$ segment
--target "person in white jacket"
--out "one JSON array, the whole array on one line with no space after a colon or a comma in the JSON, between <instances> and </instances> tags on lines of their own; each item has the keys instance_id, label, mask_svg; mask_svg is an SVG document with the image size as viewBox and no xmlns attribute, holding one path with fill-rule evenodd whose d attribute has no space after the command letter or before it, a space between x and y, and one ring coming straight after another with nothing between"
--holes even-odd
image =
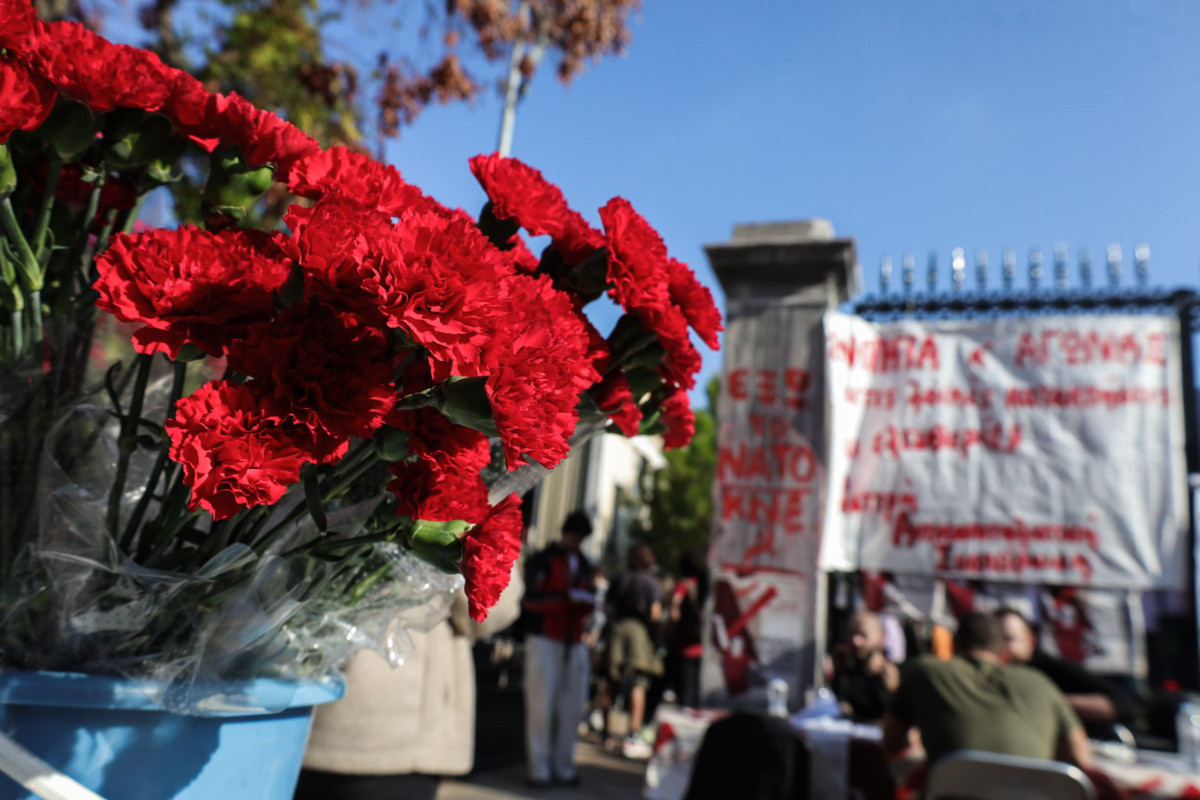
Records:
<instances>
[{"instance_id":1,"label":"person in white jacket","mask_svg":"<svg viewBox=\"0 0 1200 800\"><path fill-rule=\"evenodd\" d=\"M346 694L341 700L317 708L294 800L434 800L441 777L465 775L473 767L476 684L470 644L505 628L518 618L523 588L520 570L514 567L512 580L483 624L469 620L465 593L458 593L450 618L426 633L411 634L415 650L395 669L375 651L360 651L345 668Z\"/></svg>"}]
</instances>

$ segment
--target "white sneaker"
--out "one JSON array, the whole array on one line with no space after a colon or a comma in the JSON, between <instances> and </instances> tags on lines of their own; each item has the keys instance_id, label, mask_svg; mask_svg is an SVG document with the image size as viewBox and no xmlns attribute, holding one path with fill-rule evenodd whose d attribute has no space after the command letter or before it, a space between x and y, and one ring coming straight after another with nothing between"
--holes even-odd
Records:
<instances>
[{"instance_id":1,"label":"white sneaker","mask_svg":"<svg viewBox=\"0 0 1200 800\"><path fill-rule=\"evenodd\" d=\"M634 760L648 760L653 754L653 747L650 743L639 737L633 736L626 738L622 745L622 754L627 758Z\"/></svg>"}]
</instances>

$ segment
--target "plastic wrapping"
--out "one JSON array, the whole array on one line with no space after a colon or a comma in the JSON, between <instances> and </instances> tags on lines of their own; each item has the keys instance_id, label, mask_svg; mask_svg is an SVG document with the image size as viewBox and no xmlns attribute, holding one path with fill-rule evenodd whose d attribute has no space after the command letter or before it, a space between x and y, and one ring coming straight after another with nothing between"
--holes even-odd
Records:
<instances>
[{"instance_id":1,"label":"plastic wrapping","mask_svg":"<svg viewBox=\"0 0 1200 800\"><path fill-rule=\"evenodd\" d=\"M298 488L267 510L267 523L299 517L263 546L237 542L215 549L209 516L194 514L187 519L197 528L183 531L169 541L194 540L196 548L216 550L187 573L170 569L171 554L146 553L139 563L125 554L106 526L109 490L118 455L118 425L108 408L80 405L52 427L44 442L37 481L38 544L23 554L21 580L28 589L0 623L0 654L6 667L114 675L130 678L160 706L183 713L203 715L283 708L291 699L267 694L275 708L261 708L264 694L248 694L239 687L256 678L319 679L332 674L358 649L371 648L396 665L412 650L407 630L428 630L446 617L463 581L461 575L443 573L394 544L376 543L368 557L343 560L315 557L302 546L320 535L323 542L357 536L377 505L377 498L329 511L326 534L319 534L307 516L291 514L305 500ZM155 453L148 449L130 458L121 521L123 526L147 483ZM147 417L166 408L163 384L147 391ZM161 497L147 503L145 519L153 519ZM141 543L135 540L125 551L137 554Z\"/></svg>"}]
</instances>

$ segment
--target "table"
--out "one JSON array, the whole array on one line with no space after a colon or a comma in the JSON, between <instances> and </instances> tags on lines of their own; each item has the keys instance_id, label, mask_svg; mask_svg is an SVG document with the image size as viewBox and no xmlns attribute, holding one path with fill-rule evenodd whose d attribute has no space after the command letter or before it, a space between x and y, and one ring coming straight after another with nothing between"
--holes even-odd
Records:
<instances>
[{"instance_id":1,"label":"table","mask_svg":"<svg viewBox=\"0 0 1200 800\"><path fill-rule=\"evenodd\" d=\"M1200 770L1190 766L1176 754L1114 747L1109 742L1093 743L1095 767L1089 774L1097 788L1099 800L1200 800Z\"/></svg>"}]
</instances>

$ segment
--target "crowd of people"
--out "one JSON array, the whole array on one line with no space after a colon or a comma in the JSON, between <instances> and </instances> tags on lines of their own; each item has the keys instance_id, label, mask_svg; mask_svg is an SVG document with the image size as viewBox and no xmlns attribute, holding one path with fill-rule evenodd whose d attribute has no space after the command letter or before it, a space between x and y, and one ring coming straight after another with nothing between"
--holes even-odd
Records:
<instances>
[{"instance_id":1,"label":"crowd of people","mask_svg":"<svg viewBox=\"0 0 1200 800\"><path fill-rule=\"evenodd\" d=\"M439 776L464 774L472 768L474 688L469 649L473 640L504 628L518 618L523 638L526 776L529 786L578 785L574 750L584 723L608 746L638 760L651 756L653 705L665 696L686 707L699 707L703 612L711 588L704 551L687 551L671 571L659 568L653 547L637 542L626 548L624 566L608 577L582 553L593 526L587 514L575 511L563 521L559 538L515 567L512 584L484 626L467 620L462 597L450 619L415 640L416 652L396 671L372 652L360 653L346 669L347 691L344 700L318 709L297 797L434 797ZM1039 646L1036 627L1013 607L989 613L970 613L959 619L951 653L934 638L932 653L907 657L910 640L894 618L863 610L849 619L842 640L832 650L826 678L845 718L881 726L885 749L895 754L921 743L930 763L950 751L968 749L1059 760L1090 767L1089 739L1130 721L1134 708L1129 696L1076 663L1049 655ZM623 724L613 725L617 710L622 711Z\"/></svg>"},{"instance_id":2,"label":"crowd of people","mask_svg":"<svg viewBox=\"0 0 1200 800\"><path fill-rule=\"evenodd\" d=\"M958 620L951 653L925 654L899 664L887 655L886 618L870 612L859 612L848 623L845 639L833 652L830 684L844 715L859 722L882 725L886 751L899 754L920 741L929 763L954 750L975 750L1064 761L1088 769L1091 765L1089 735L1106 739L1132 720L1133 701L1120 687L1086 671L1080 664L1052 656L1039 647L1035 626L1016 609L1004 607L990 613L972 612Z\"/></svg>"}]
</instances>

